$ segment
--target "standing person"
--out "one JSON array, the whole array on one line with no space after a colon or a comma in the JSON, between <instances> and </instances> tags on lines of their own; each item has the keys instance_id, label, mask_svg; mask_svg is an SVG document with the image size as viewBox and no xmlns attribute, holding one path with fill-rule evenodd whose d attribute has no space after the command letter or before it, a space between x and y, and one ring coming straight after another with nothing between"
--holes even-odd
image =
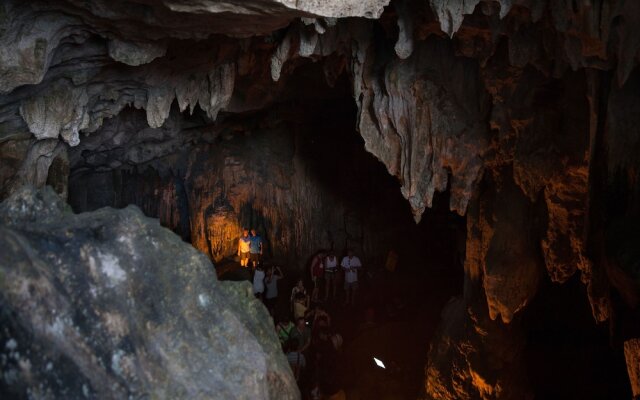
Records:
<instances>
[{"instance_id":1,"label":"standing person","mask_svg":"<svg viewBox=\"0 0 640 400\"><path fill-rule=\"evenodd\" d=\"M253 279L253 289L255 296L262 301L265 289L264 279L265 281L265 273L262 266L258 266L255 272Z\"/></svg>"},{"instance_id":2,"label":"standing person","mask_svg":"<svg viewBox=\"0 0 640 400\"><path fill-rule=\"evenodd\" d=\"M295 327L292 331L290 337L298 341L298 351L302 353L307 350L311 343L311 330L306 324L304 317L301 317L296 319Z\"/></svg>"},{"instance_id":3,"label":"standing person","mask_svg":"<svg viewBox=\"0 0 640 400\"><path fill-rule=\"evenodd\" d=\"M250 246L250 260L252 264L252 268L255 270L256 266L261 262L261 257L263 253L263 241L260 235L258 235L255 229L251 229Z\"/></svg>"},{"instance_id":4,"label":"standing person","mask_svg":"<svg viewBox=\"0 0 640 400\"><path fill-rule=\"evenodd\" d=\"M285 352L292 371L297 382L300 382L303 370L306 366L306 362L305 357L302 353L300 348L299 341L295 339L289 339L285 344Z\"/></svg>"},{"instance_id":5,"label":"standing person","mask_svg":"<svg viewBox=\"0 0 640 400\"><path fill-rule=\"evenodd\" d=\"M338 269L338 263L337 258L333 251L330 251L324 261L324 276L325 292L324 301L326 302L329 298L329 293L331 293L331 299L335 298L337 295Z\"/></svg>"},{"instance_id":6,"label":"standing person","mask_svg":"<svg viewBox=\"0 0 640 400\"><path fill-rule=\"evenodd\" d=\"M358 288L358 271L362 266L359 258L355 256L353 250L349 248L347 256L344 257L341 262L341 266L345 273L345 280L344 284L345 294L345 305L354 304L355 302L355 295Z\"/></svg>"},{"instance_id":7,"label":"standing person","mask_svg":"<svg viewBox=\"0 0 640 400\"><path fill-rule=\"evenodd\" d=\"M295 326L291 319L288 315L283 315L281 319L276 326L276 331L278 335L280 342L284 345L290 338L291 333Z\"/></svg>"},{"instance_id":8,"label":"standing person","mask_svg":"<svg viewBox=\"0 0 640 400\"><path fill-rule=\"evenodd\" d=\"M293 288L291 293L290 300L291 311L293 312L295 307L294 306L294 302L296 301L298 293L302 293L304 299L303 303L305 307L305 308L309 306L309 297L307 294L306 288L304 287L304 283L302 279L299 279L296 284Z\"/></svg>"},{"instance_id":9,"label":"standing person","mask_svg":"<svg viewBox=\"0 0 640 400\"><path fill-rule=\"evenodd\" d=\"M283 274L279 266L275 266L268 268L267 273L265 279L265 305L273 317L276 304L277 304L278 290L277 284L279 280L284 278Z\"/></svg>"},{"instance_id":10,"label":"standing person","mask_svg":"<svg viewBox=\"0 0 640 400\"><path fill-rule=\"evenodd\" d=\"M313 284L313 288L311 298L312 302L318 301L320 280L321 280L324 274L324 262L325 252L321 250L314 256L311 262L310 269L310 273L312 280Z\"/></svg>"},{"instance_id":11,"label":"standing person","mask_svg":"<svg viewBox=\"0 0 640 400\"><path fill-rule=\"evenodd\" d=\"M299 318L304 318L306 315L308 310L307 303L307 299L309 298L300 292L295 295L295 297L292 306L292 308L295 321Z\"/></svg>"},{"instance_id":12,"label":"standing person","mask_svg":"<svg viewBox=\"0 0 640 400\"><path fill-rule=\"evenodd\" d=\"M240 265L247 268L249 259L250 249L251 238L249 237L249 233L248 229L243 229L243 236L239 239L238 244L238 256L240 256Z\"/></svg>"}]
</instances>

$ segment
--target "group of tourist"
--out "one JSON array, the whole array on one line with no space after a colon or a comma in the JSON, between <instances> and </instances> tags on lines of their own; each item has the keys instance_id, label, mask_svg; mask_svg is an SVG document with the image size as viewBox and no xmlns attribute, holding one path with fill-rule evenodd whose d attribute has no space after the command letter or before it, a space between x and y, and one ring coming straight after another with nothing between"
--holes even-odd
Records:
<instances>
[{"instance_id":1,"label":"group of tourist","mask_svg":"<svg viewBox=\"0 0 640 400\"><path fill-rule=\"evenodd\" d=\"M280 266L271 266L265 267L262 258L264 247L262 238L257 233L255 229L244 229L242 237L238 240L238 256L240 256L240 264L242 268L250 268L250 275L253 285L253 291L255 296L264 302L271 315L273 315L276 307L278 295L278 282L285 277Z\"/></svg>"},{"instance_id":2,"label":"group of tourist","mask_svg":"<svg viewBox=\"0 0 640 400\"><path fill-rule=\"evenodd\" d=\"M238 255L240 258L240 265L244 268L248 267L250 263L253 269L255 269L261 261L261 259L263 252L263 241L260 235L257 234L256 230L252 228L251 230L244 228L242 237L238 240Z\"/></svg>"},{"instance_id":3,"label":"group of tourist","mask_svg":"<svg viewBox=\"0 0 640 400\"><path fill-rule=\"evenodd\" d=\"M254 229L244 229L238 244L238 254L242 268L249 268L254 295L262 301L276 321L276 331L293 372L303 393L314 398L340 399L345 393L336 385L339 380L336 376L338 357L342 344L342 337L333 330L329 313L323 304L337 300L340 296L339 288L341 284L344 290L344 306L354 305L358 288L358 276L363 264L350 248L340 261L333 251L320 250L310 259L309 272L312 289L308 293L303 279L299 279L291 291L287 312L276 312L278 300L278 284L285 276L280 266L265 266L262 261L263 241Z\"/></svg>"},{"instance_id":4,"label":"group of tourist","mask_svg":"<svg viewBox=\"0 0 640 400\"><path fill-rule=\"evenodd\" d=\"M282 315L276 325L276 331L293 372L303 393L309 394L313 398L329 398L328 396L340 392L340 388L336 385L338 381L336 375L338 355L342 345L342 337L333 330L331 317L321 302L313 301L301 278L292 289L290 299L290 306L288 312ZM330 397L337 399L341 397Z\"/></svg>"},{"instance_id":5,"label":"group of tourist","mask_svg":"<svg viewBox=\"0 0 640 400\"><path fill-rule=\"evenodd\" d=\"M335 300L338 295L338 285L343 280L345 297L344 305L355 305L356 295L358 287L358 277L362 264L359 258L355 256L353 250L349 249L338 265L338 260L334 252L321 250L313 258L310 265L310 274L312 278L313 288L311 299L316 302L319 298L321 286L324 286L324 301Z\"/></svg>"},{"instance_id":6,"label":"group of tourist","mask_svg":"<svg viewBox=\"0 0 640 400\"><path fill-rule=\"evenodd\" d=\"M340 388L337 374L338 366L338 355L342 345L342 337L332 329L332 318L324 305L339 297L338 287L343 282L344 294L344 306L355 304L358 285L358 274L363 264L350 248L346 256L339 260L333 251L320 250L313 256L309 265L309 274L313 286L310 293L306 290L303 279L299 279L291 290L289 312L277 322L276 329L285 353L302 391L314 398L340 399L345 394Z\"/></svg>"}]
</instances>

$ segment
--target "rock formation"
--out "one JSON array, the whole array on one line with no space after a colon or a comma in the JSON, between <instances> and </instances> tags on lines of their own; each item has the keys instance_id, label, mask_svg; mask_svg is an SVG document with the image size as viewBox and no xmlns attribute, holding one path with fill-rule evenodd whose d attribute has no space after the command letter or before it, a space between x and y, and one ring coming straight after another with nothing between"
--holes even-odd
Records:
<instances>
[{"instance_id":1,"label":"rock formation","mask_svg":"<svg viewBox=\"0 0 640 400\"><path fill-rule=\"evenodd\" d=\"M450 209L467 217L466 282L464 297L447 309L438 341L433 343L426 379L427 398L522 398L530 393L518 373L520 315L535 296L542 279L562 284L578 273L585 287L595 324L610 321L614 346L626 352L634 396L640 396L636 372L640 276L632 242L619 239L616 245L604 245L612 237L625 237L639 214L638 152L640 148L640 2L626 0L487 0L307 1L98 1L89 3L73 0L19 2L12 0L0 4L0 196L5 197L27 184L54 186L79 209L136 202L214 259L233 252L232 236L256 215L270 227L270 241L285 253L298 249L302 255L322 236L303 233L318 224L317 215L327 216L333 225L345 224L345 205L333 204L295 163L302 157L291 143L276 143L291 126L253 115L261 110L276 115L302 97L333 101L330 95L303 75L311 68L320 69L328 86L347 87L356 107L355 125L366 146L397 180L418 221L437 192L449 191ZM262 150L268 153L266 166L275 173L268 180L250 172L240 159ZM331 204L316 215L307 211L308 204ZM505 362L504 343L514 343ZM270 136L246 136L248 132L271 132ZM451 368L446 360L465 359ZM125 185L147 186L132 192ZM144 121L132 109L144 109ZM487 367L487 358L502 360ZM268 214L280 206L277 217ZM293 111L284 119L297 119Z\"/></svg>"},{"instance_id":2,"label":"rock formation","mask_svg":"<svg viewBox=\"0 0 640 400\"><path fill-rule=\"evenodd\" d=\"M2 319L0 366L3 378L0 387L3 398L124 398L132 397L212 399L227 398L258 399L299 399L297 387L266 310L254 296L248 283L218 282L211 264L207 258L133 206L120 210L104 208L96 212L74 215L49 187L37 192L25 186L0 205L0 247L3 257L0 262Z\"/></svg>"}]
</instances>

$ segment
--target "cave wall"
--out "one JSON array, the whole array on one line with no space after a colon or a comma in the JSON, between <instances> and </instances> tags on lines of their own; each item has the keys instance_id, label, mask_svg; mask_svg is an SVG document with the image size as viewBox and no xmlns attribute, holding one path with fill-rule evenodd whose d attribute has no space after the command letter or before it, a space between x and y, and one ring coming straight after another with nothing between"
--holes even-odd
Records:
<instances>
[{"instance_id":1,"label":"cave wall","mask_svg":"<svg viewBox=\"0 0 640 400\"><path fill-rule=\"evenodd\" d=\"M339 254L347 247L353 247L369 265L378 265L397 241L398 232L393 223L410 226L408 209L392 210L399 202L397 187L378 162L363 151L353 128L354 107L337 97L338 107L323 99L315 104L284 105L242 118L232 117L214 124L197 117L191 117L174 108L162 128L149 128L143 112L131 109L106 122L99 132L70 150L69 202L77 212L93 210L107 206L120 208L135 203L148 215L159 218L161 224L173 230L216 262L235 257L243 227L254 227L265 239L265 257L273 262L286 263L293 272L305 267L309 258L320 248L333 249ZM344 140L338 149L335 140Z\"/></svg>"},{"instance_id":2,"label":"cave wall","mask_svg":"<svg viewBox=\"0 0 640 400\"><path fill-rule=\"evenodd\" d=\"M640 395L637 359L639 276L634 241L614 238L636 238L633 223L638 217L639 90L640 2L616 0L394 1L339 2L217 1L204 4L173 0L153 5L140 1L132 8L119 1L98 1L91 10L84 1L64 0L53 2L4 2L0 9L0 142L2 198L25 184L53 184L61 193L67 191L66 173L75 156L68 149L129 140L110 127L127 106L145 110L148 129L124 129L160 142L148 154L180 159L179 149L189 137L182 127L173 130L173 140L155 139L157 130L172 129L174 100L181 112L195 112L211 123L222 113L242 113L264 109L280 100L292 85L308 85L293 78L306 64L319 64L329 85L346 74L357 111L356 125L366 148L396 177L417 221L433 201L434 193L450 189L450 210L468 215L465 303L470 307L451 307L442 325L459 329L446 321L465 321L488 340L469 344L487 356L467 357L464 367L452 368L445 362L452 355L438 348L453 343L452 351L462 354L463 335L445 329L432 348L425 389L432 398L523 398L527 389L508 364L496 363L486 372L488 354L502 355L500 334L516 339L520 314L537 292L537 283L544 278L560 284L578 274L584 284L595 323L609 322L626 354L633 394ZM276 203L295 206L297 200L319 202L324 196L305 185L305 172L296 167L296 150L288 160L274 160L274 170L295 169L278 184L255 185L264 178L253 174L232 153L234 137L220 155L211 143L176 162L177 170L156 167L149 173L155 182L126 175L133 169L144 176L148 145L125 145L105 171L99 161L87 167L96 179L101 173L106 185L149 185L137 195L119 189L111 192L128 193L107 203L121 205L132 196L145 207L145 192L161 190L161 205L147 204L148 211L185 235L184 200L194 216L187 235L209 254L232 247L226 237L255 212L266 216ZM240 210L251 201L253 212L224 223L223 235L203 232L207 218L226 218L225 206ZM286 239L281 248L292 248L327 239L289 235L284 227ZM311 225L294 225L299 231L315 224L313 215L293 210ZM217 173L179 178L211 167ZM85 186L78 168L75 188ZM217 201L218 212L205 210ZM235 184L244 195L229 190ZM193 199L208 199L196 207Z\"/></svg>"}]
</instances>

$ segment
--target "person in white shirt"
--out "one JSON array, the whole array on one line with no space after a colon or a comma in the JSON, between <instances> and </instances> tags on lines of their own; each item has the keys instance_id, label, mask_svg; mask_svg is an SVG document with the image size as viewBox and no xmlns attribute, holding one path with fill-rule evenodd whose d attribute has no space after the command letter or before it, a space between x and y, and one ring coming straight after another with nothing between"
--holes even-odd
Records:
<instances>
[{"instance_id":1,"label":"person in white shirt","mask_svg":"<svg viewBox=\"0 0 640 400\"><path fill-rule=\"evenodd\" d=\"M353 250L349 249L347 256L344 257L341 262L341 266L344 271L345 275L344 287L345 291L345 305L354 304L355 302L355 296L358 286L358 271L362 266L359 258L355 256Z\"/></svg>"},{"instance_id":2,"label":"person in white shirt","mask_svg":"<svg viewBox=\"0 0 640 400\"><path fill-rule=\"evenodd\" d=\"M260 265L256 270L253 279L253 289L255 296L261 300L263 299L263 295L265 290L265 282L264 284L265 276L265 272Z\"/></svg>"},{"instance_id":3,"label":"person in white shirt","mask_svg":"<svg viewBox=\"0 0 640 400\"><path fill-rule=\"evenodd\" d=\"M281 270L279 266L273 266L267 269L265 279L264 277L265 293L265 304L267 308L272 316L274 315L275 308L277 304L278 294L278 281L284 278L284 275Z\"/></svg>"}]
</instances>

